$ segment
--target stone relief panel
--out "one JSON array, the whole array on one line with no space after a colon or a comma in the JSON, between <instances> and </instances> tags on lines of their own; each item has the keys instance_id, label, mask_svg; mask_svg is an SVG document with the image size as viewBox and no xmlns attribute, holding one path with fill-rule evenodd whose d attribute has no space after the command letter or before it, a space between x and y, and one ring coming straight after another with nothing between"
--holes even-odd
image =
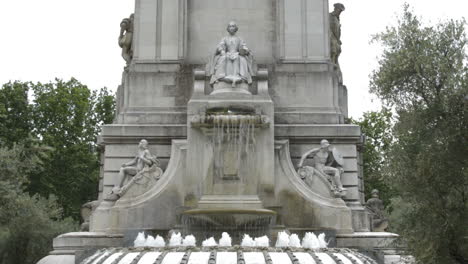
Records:
<instances>
[{"instance_id":1,"label":"stone relief panel","mask_svg":"<svg viewBox=\"0 0 468 264\"><path fill-rule=\"evenodd\" d=\"M346 190L343 186L341 178L344 172L343 166L344 162L342 155L336 148L331 148L327 139L323 139L320 144L320 148L315 148L310 150L303 154L298 164L298 173L307 185L312 186L315 177L321 177L327 179L331 183L330 190L334 195L336 197L342 197L346 195ZM314 162L314 166L302 166L307 157L313 157Z\"/></svg>"},{"instance_id":2,"label":"stone relief panel","mask_svg":"<svg viewBox=\"0 0 468 264\"><path fill-rule=\"evenodd\" d=\"M143 138L138 145L138 152L134 159L121 165L121 167L117 176L116 183L109 194L105 198L106 201L115 201L125 196L137 196L142 194L149 190L159 179L162 176L163 172L159 165L160 163L156 156L151 154L151 153L148 149L148 142Z\"/></svg>"}]
</instances>

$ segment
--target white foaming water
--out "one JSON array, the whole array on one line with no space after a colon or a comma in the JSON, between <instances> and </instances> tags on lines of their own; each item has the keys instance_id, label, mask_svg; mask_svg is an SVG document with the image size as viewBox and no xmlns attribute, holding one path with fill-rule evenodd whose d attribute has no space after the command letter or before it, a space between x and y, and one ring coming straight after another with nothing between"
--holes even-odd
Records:
<instances>
[{"instance_id":1,"label":"white foaming water","mask_svg":"<svg viewBox=\"0 0 468 264\"><path fill-rule=\"evenodd\" d=\"M223 232L222 235L221 239L219 241L219 246L226 247L231 247L232 245L232 240L231 238L227 232Z\"/></svg>"},{"instance_id":2,"label":"white foaming water","mask_svg":"<svg viewBox=\"0 0 468 264\"><path fill-rule=\"evenodd\" d=\"M301 243L299 238L297 234L292 234L289 238L289 247L301 247Z\"/></svg>"},{"instance_id":3,"label":"white foaming water","mask_svg":"<svg viewBox=\"0 0 468 264\"><path fill-rule=\"evenodd\" d=\"M169 241L169 246L172 247L176 247L181 246L182 242L182 238L180 233L173 233Z\"/></svg>"},{"instance_id":4,"label":"white foaming water","mask_svg":"<svg viewBox=\"0 0 468 264\"><path fill-rule=\"evenodd\" d=\"M158 235L157 235L155 239L155 247L165 247L166 244L165 243L164 238Z\"/></svg>"},{"instance_id":5,"label":"white foaming water","mask_svg":"<svg viewBox=\"0 0 468 264\"><path fill-rule=\"evenodd\" d=\"M288 247L289 243L289 235L285 232L280 232L279 231L277 240L275 246L275 247L280 248L284 247Z\"/></svg>"},{"instance_id":6,"label":"white foaming water","mask_svg":"<svg viewBox=\"0 0 468 264\"><path fill-rule=\"evenodd\" d=\"M324 233L322 233L317 237L313 232L307 232L301 242L297 234L288 235L286 232L279 232L275 247L281 248L288 247L301 247L311 249L327 248L329 246ZM150 235L146 236L144 232L139 232L134 241L134 247L164 247L166 244L164 240L161 236L157 235L156 238ZM196 247L196 239L193 235L189 235L182 239L181 233L173 233L169 241L169 247L188 246ZM247 234L245 234L241 242L241 246L246 247L269 247L269 238L266 236L258 237L254 239ZM228 247L232 247L232 239L227 232L223 232L220 240L219 241L219 246ZM209 247L218 246L218 244L214 238L215 237L211 237L202 242L202 247Z\"/></svg>"},{"instance_id":7,"label":"white foaming water","mask_svg":"<svg viewBox=\"0 0 468 264\"><path fill-rule=\"evenodd\" d=\"M242 247L254 247L255 245L255 243L254 239L251 238L248 234L244 234L241 244Z\"/></svg>"},{"instance_id":8,"label":"white foaming water","mask_svg":"<svg viewBox=\"0 0 468 264\"><path fill-rule=\"evenodd\" d=\"M139 232L135 240L134 241L134 247L144 247L146 245L146 241L145 234L144 232Z\"/></svg>"},{"instance_id":9,"label":"white foaming water","mask_svg":"<svg viewBox=\"0 0 468 264\"><path fill-rule=\"evenodd\" d=\"M266 236L261 236L263 237L259 237L255 238L255 246L260 247L269 247L269 238Z\"/></svg>"},{"instance_id":10,"label":"white foaming water","mask_svg":"<svg viewBox=\"0 0 468 264\"><path fill-rule=\"evenodd\" d=\"M205 247L210 247L217 246L217 244L214 238L215 237L211 237L207 239L202 242L202 246Z\"/></svg>"},{"instance_id":11,"label":"white foaming water","mask_svg":"<svg viewBox=\"0 0 468 264\"><path fill-rule=\"evenodd\" d=\"M305 248L312 249L316 249L320 248L320 243L317 237L314 233L310 232L307 232L304 237L302 241L302 247Z\"/></svg>"},{"instance_id":12,"label":"white foaming water","mask_svg":"<svg viewBox=\"0 0 468 264\"><path fill-rule=\"evenodd\" d=\"M192 235L188 235L183 239L182 244L184 246L190 246L195 247L196 245L196 238Z\"/></svg>"},{"instance_id":13,"label":"white foaming water","mask_svg":"<svg viewBox=\"0 0 468 264\"><path fill-rule=\"evenodd\" d=\"M318 237L320 248L327 248L328 246L328 241L327 243L325 239L325 235L324 233L320 233Z\"/></svg>"},{"instance_id":14,"label":"white foaming water","mask_svg":"<svg viewBox=\"0 0 468 264\"><path fill-rule=\"evenodd\" d=\"M153 236L149 235L148 235L145 242L145 246L150 247L155 247L155 238Z\"/></svg>"}]
</instances>

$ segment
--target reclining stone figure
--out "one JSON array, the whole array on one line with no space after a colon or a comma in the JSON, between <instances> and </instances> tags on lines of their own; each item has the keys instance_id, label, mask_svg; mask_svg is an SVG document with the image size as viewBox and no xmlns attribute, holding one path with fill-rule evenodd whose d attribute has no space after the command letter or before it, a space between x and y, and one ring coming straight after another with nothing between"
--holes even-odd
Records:
<instances>
[{"instance_id":1,"label":"reclining stone figure","mask_svg":"<svg viewBox=\"0 0 468 264\"><path fill-rule=\"evenodd\" d=\"M134 159L129 162L122 164L118 176L117 183L112 190L112 192L106 197L106 201L107 200L113 201L118 199L125 194L128 188L147 174L153 172L158 172L156 176L154 177L159 177L161 173L158 173L161 171L158 167L159 165L159 161L156 156L152 155L148 149L148 142L144 139L142 139L139 144L138 154ZM132 178L124 185L125 181L130 177ZM160 170L154 170L155 168Z\"/></svg>"}]
</instances>

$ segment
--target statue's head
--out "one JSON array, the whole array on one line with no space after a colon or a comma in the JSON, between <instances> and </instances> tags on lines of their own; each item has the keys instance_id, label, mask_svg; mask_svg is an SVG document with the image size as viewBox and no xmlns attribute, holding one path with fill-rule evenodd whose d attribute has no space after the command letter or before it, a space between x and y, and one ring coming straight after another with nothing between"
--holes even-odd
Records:
<instances>
[{"instance_id":1,"label":"statue's head","mask_svg":"<svg viewBox=\"0 0 468 264\"><path fill-rule=\"evenodd\" d=\"M148 144L147 140L143 139L142 139L139 144L140 149L141 148L146 149L148 148Z\"/></svg>"},{"instance_id":2,"label":"statue's head","mask_svg":"<svg viewBox=\"0 0 468 264\"><path fill-rule=\"evenodd\" d=\"M334 12L338 14L338 15L345 10L345 8L343 4L339 3L335 3L334 6Z\"/></svg>"},{"instance_id":3,"label":"statue's head","mask_svg":"<svg viewBox=\"0 0 468 264\"><path fill-rule=\"evenodd\" d=\"M232 21L228 23L227 30L231 35L234 35L238 30L238 26L236 22L234 21Z\"/></svg>"},{"instance_id":4,"label":"statue's head","mask_svg":"<svg viewBox=\"0 0 468 264\"><path fill-rule=\"evenodd\" d=\"M322 149L328 148L330 144L329 144L328 140L324 139L322 141L321 139L320 145Z\"/></svg>"},{"instance_id":5,"label":"statue's head","mask_svg":"<svg viewBox=\"0 0 468 264\"><path fill-rule=\"evenodd\" d=\"M378 198L379 196L379 191L377 189L373 189L371 192L371 196L374 198Z\"/></svg>"},{"instance_id":6,"label":"statue's head","mask_svg":"<svg viewBox=\"0 0 468 264\"><path fill-rule=\"evenodd\" d=\"M130 22L128 18L125 18L121 21L120 26L121 28L126 29L130 26Z\"/></svg>"}]
</instances>

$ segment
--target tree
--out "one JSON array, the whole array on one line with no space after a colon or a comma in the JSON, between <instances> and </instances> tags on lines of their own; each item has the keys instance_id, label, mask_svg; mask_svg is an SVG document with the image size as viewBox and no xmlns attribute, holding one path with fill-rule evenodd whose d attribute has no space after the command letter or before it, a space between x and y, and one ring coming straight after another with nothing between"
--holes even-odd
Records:
<instances>
[{"instance_id":1,"label":"tree","mask_svg":"<svg viewBox=\"0 0 468 264\"><path fill-rule=\"evenodd\" d=\"M377 70L371 75L371 91L377 94L385 104L393 108L397 114L394 131L395 141L389 149L384 172L389 184L398 194L392 201L392 226L400 234L419 263L468 263L468 204L468 174L467 170L468 156L468 121L466 115L466 97L468 93L468 74L466 44L465 21L453 21L441 22L434 26L424 26L418 17L414 16L406 4L404 11L396 27L390 27L374 38L383 45L383 53Z\"/></svg>"},{"instance_id":2,"label":"tree","mask_svg":"<svg viewBox=\"0 0 468 264\"><path fill-rule=\"evenodd\" d=\"M79 219L79 210L82 204L96 197L99 177L99 160L96 148L96 140L102 124L112 122L114 107L114 98L105 87L99 91L92 91L86 86L74 79L65 82L58 79L54 82L43 84L33 84L32 89L34 96L32 107L33 132L36 137L41 139L42 143L54 149L44 167L44 171L37 174L32 174L28 191L47 197L52 194L57 196L59 202L65 211L65 215Z\"/></svg>"},{"instance_id":3,"label":"tree","mask_svg":"<svg viewBox=\"0 0 468 264\"><path fill-rule=\"evenodd\" d=\"M43 157L44 170L38 171L30 171L27 176L26 190L31 194L39 194L43 197L56 196L66 215L79 219L80 205L96 197L99 167L99 160L96 139L102 125L112 122L114 114L114 97L106 88L92 91L86 86L74 79L63 81L58 79L53 82L45 83L17 82L10 82L0 87L0 146L12 147L15 143L27 146L32 142L39 140L41 145L48 146L53 149L47 157ZM33 99L28 101L28 95Z\"/></svg>"},{"instance_id":4,"label":"tree","mask_svg":"<svg viewBox=\"0 0 468 264\"><path fill-rule=\"evenodd\" d=\"M0 147L0 263L11 264L34 264L52 249L52 238L61 233L76 230L78 224L70 218L63 219L62 209L59 206L54 197L44 198L37 195L31 196L23 190L27 181L26 175L33 171L40 171L42 168L42 158L51 150L31 142L29 147L14 144L11 148Z\"/></svg>"},{"instance_id":5,"label":"tree","mask_svg":"<svg viewBox=\"0 0 468 264\"><path fill-rule=\"evenodd\" d=\"M31 132L31 108L29 104L28 97L29 87L30 83L10 82L3 85L0 90L0 144L11 146L14 144L28 138Z\"/></svg>"},{"instance_id":6,"label":"tree","mask_svg":"<svg viewBox=\"0 0 468 264\"><path fill-rule=\"evenodd\" d=\"M384 107L382 110L374 112L367 112L363 114L363 117L358 120L351 119L351 122L360 126L363 134L365 135L365 143L363 153L363 171L366 196L370 198L371 191L374 189L379 189L381 197L386 204L389 200L387 199L392 196L390 188L384 179L382 170L384 166L386 153L387 153L393 141L393 136L392 132L393 124L391 111Z\"/></svg>"}]
</instances>

